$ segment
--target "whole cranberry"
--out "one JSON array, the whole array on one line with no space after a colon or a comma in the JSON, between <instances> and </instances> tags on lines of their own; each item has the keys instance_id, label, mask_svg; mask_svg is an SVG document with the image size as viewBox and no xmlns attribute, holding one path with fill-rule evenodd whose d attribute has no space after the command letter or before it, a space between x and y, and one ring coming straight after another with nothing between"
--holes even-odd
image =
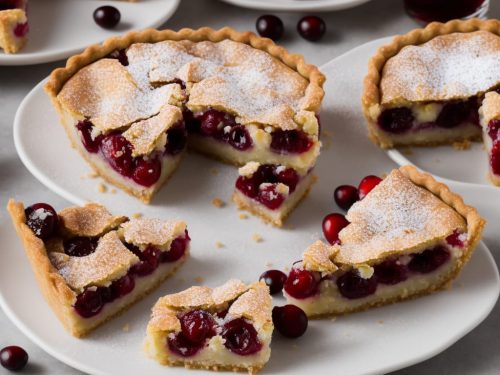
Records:
<instances>
[{"instance_id":1,"label":"whole cranberry","mask_svg":"<svg viewBox=\"0 0 500 375\"><path fill-rule=\"evenodd\" d=\"M361 200L362 199L373 189L383 180L377 176L371 175L369 175L362 179L362 180L359 185L358 190L359 199Z\"/></svg>"},{"instance_id":2,"label":"whole cranberry","mask_svg":"<svg viewBox=\"0 0 500 375\"><path fill-rule=\"evenodd\" d=\"M275 41L280 39L284 32L284 26L282 20L278 17L274 15L263 15L258 18L256 22L256 28L259 35L263 37L269 38Z\"/></svg>"},{"instance_id":3,"label":"whole cranberry","mask_svg":"<svg viewBox=\"0 0 500 375\"><path fill-rule=\"evenodd\" d=\"M337 205L344 210L348 211L354 203L359 200L358 191L356 187L349 185L341 185L335 189L334 194L334 199Z\"/></svg>"},{"instance_id":4,"label":"whole cranberry","mask_svg":"<svg viewBox=\"0 0 500 375\"><path fill-rule=\"evenodd\" d=\"M435 270L448 261L450 257L450 253L445 247L441 246L436 247L431 249L426 250L421 253L413 255L411 260L408 265L408 267L411 271L425 274L431 272Z\"/></svg>"},{"instance_id":5,"label":"whole cranberry","mask_svg":"<svg viewBox=\"0 0 500 375\"><path fill-rule=\"evenodd\" d=\"M111 134L104 137L103 138L100 144L100 151L105 159L106 159L113 169L125 176L130 177L133 171L132 146L125 137L120 134Z\"/></svg>"},{"instance_id":6,"label":"whole cranberry","mask_svg":"<svg viewBox=\"0 0 500 375\"><path fill-rule=\"evenodd\" d=\"M356 270L352 270L347 272L341 276L337 280L337 286L340 292L345 298L352 299L362 298L370 295L375 293L378 284L377 279L378 278L374 275L368 279L362 278Z\"/></svg>"},{"instance_id":7,"label":"whole cranberry","mask_svg":"<svg viewBox=\"0 0 500 375\"><path fill-rule=\"evenodd\" d=\"M453 128L459 125L468 119L473 108L473 103L469 101L457 101L455 102L450 102L444 105L436 120L436 124L441 127L446 128Z\"/></svg>"},{"instance_id":8,"label":"whole cranberry","mask_svg":"<svg viewBox=\"0 0 500 375\"><path fill-rule=\"evenodd\" d=\"M380 128L387 132L397 134L403 133L407 131L413 127L414 117L412 111L408 108L401 107L399 108L393 108L385 110L381 113L378 119L378 124Z\"/></svg>"},{"instance_id":9,"label":"whole cranberry","mask_svg":"<svg viewBox=\"0 0 500 375\"><path fill-rule=\"evenodd\" d=\"M344 215L337 213L333 213L326 216L323 220L322 225L323 233L325 237L330 244L340 244L339 236L339 232L348 225L349 225L349 221L345 217Z\"/></svg>"},{"instance_id":10,"label":"whole cranberry","mask_svg":"<svg viewBox=\"0 0 500 375\"><path fill-rule=\"evenodd\" d=\"M141 253L139 253L140 262L136 263L132 268L133 272L140 277L149 275L155 271L158 267L160 263L160 259L162 252L154 246L149 246Z\"/></svg>"},{"instance_id":11,"label":"whole cranberry","mask_svg":"<svg viewBox=\"0 0 500 375\"><path fill-rule=\"evenodd\" d=\"M253 325L242 318L237 318L226 323L223 327L221 336L223 337L225 347L237 355L250 355L259 351L262 347L262 345L258 339L256 330Z\"/></svg>"},{"instance_id":12,"label":"whole cranberry","mask_svg":"<svg viewBox=\"0 0 500 375\"><path fill-rule=\"evenodd\" d=\"M377 278L378 282L382 284L393 285L406 280L408 277L408 268L404 265L399 263L394 260L389 260L375 266L374 271Z\"/></svg>"},{"instance_id":13,"label":"whole cranberry","mask_svg":"<svg viewBox=\"0 0 500 375\"><path fill-rule=\"evenodd\" d=\"M306 16L299 20L297 26L297 30L300 35L305 39L311 41L317 41L323 37L326 31L326 25L324 21L320 17L314 16Z\"/></svg>"},{"instance_id":14,"label":"whole cranberry","mask_svg":"<svg viewBox=\"0 0 500 375\"><path fill-rule=\"evenodd\" d=\"M68 255L71 256L81 257L86 256L94 252L97 247L97 239L88 237L76 237L68 239L63 241L64 252Z\"/></svg>"},{"instance_id":15,"label":"whole cranberry","mask_svg":"<svg viewBox=\"0 0 500 375\"><path fill-rule=\"evenodd\" d=\"M43 240L50 238L58 229L58 216L56 212L53 207L45 203L37 203L30 206L25 209L26 223L29 228L33 231L36 236Z\"/></svg>"},{"instance_id":16,"label":"whole cranberry","mask_svg":"<svg viewBox=\"0 0 500 375\"><path fill-rule=\"evenodd\" d=\"M277 270L268 270L261 274L259 280L263 280L269 288L270 294L274 295L282 291L285 282L286 282L287 278L286 274L281 271Z\"/></svg>"},{"instance_id":17,"label":"whole cranberry","mask_svg":"<svg viewBox=\"0 0 500 375\"><path fill-rule=\"evenodd\" d=\"M208 338L212 337L216 335L216 329L217 325L214 319L208 312L201 310L193 310L184 314L179 318L181 326L182 331L185 337L189 340L194 343L202 343Z\"/></svg>"},{"instance_id":18,"label":"whole cranberry","mask_svg":"<svg viewBox=\"0 0 500 375\"><path fill-rule=\"evenodd\" d=\"M287 168L283 170L278 169L274 170L277 172L277 181L282 183L288 186L290 194L294 192L300 178L296 171L292 168Z\"/></svg>"},{"instance_id":19,"label":"whole cranberry","mask_svg":"<svg viewBox=\"0 0 500 375\"><path fill-rule=\"evenodd\" d=\"M284 285L284 290L291 296L297 299L303 299L309 297L313 295L318 291L319 283L321 279L320 275L303 269L293 268L290 272Z\"/></svg>"},{"instance_id":20,"label":"whole cranberry","mask_svg":"<svg viewBox=\"0 0 500 375\"><path fill-rule=\"evenodd\" d=\"M138 184L143 186L148 187L152 185L158 181L161 175L162 164L158 156L147 160L143 158L138 159L135 167L132 174L132 179Z\"/></svg>"},{"instance_id":21,"label":"whole cranberry","mask_svg":"<svg viewBox=\"0 0 500 375\"><path fill-rule=\"evenodd\" d=\"M8 370L13 371L19 371L23 369L26 365L29 358L27 352L22 348L18 346L8 346L1 349L0 354L0 364Z\"/></svg>"},{"instance_id":22,"label":"whole cranberry","mask_svg":"<svg viewBox=\"0 0 500 375\"><path fill-rule=\"evenodd\" d=\"M190 357L196 354L204 345L204 343L201 344L192 342L186 337L182 331L173 334L168 336L167 341L168 348L174 353L182 357Z\"/></svg>"},{"instance_id":23,"label":"whole cranberry","mask_svg":"<svg viewBox=\"0 0 500 375\"><path fill-rule=\"evenodd\" d=\"M189 237L184 237L182 238L177 238L172 241L169 251L163 251L160 258L161 263L165 263L174 262L178 260L184 255L189 242ZM187 235L187 230L186 233Z\"/></svg>"},{"instance_id":24,"label":"whole cranberry","mask_svg":"<svg viewBox=\"0 0 500 375\"><path fill-rule=\"evenodd\" d=\"M111 29L115 27L120 21L121 15L118 9L112 6L101 6L94 11L93 16L94 20L97 24L103 28L107 29Z\"/></svg>"},{"instance_id":25,"label":"whole cranberry","mask_svg":"<svg viewBox=\"0 0 500 375\"><path fill-rule=\"evenodd\" d=\"M285 199L283 195L277 191L277 184L271 184L259 189L258 195L258 199L260 203L261 203L271 210L275 210L281 206Z\"/></svg>"},{"instance_id":26,"label":"whole cranberry","mask_svg":"<svg viewBox=\"0 0 500 375\"><path fill-rule=\"evenodd\" d=\"M295 338L299 337L303 335L307 329L308 325L308 320L307 316L303 310L298 307L294 305L289 304L284 306L279 307L277 306L273 308L272 313L272 317L274 325L279 332L283 335L289 338Z\"/></svg>"},{"instance_id":27,"label":"whole cranberry","mask_svg":"<svg viewBox=\"0 0 500 375\"><path fill-rule=\"evenodd\" d=\"M96 288L95 290L91 289L87 289L82 293L78 295L74 307L78 314L84 318L89 318L98 314L101 310L104 304L100 289Z\"/></svg>"},{"instance_id":28,"label":"whole cranberry","mask_svg":"<svg viewBox=\"0 0 500 375\"><path fill-rule=\"evenodd\" d=\"M118 298L126 295L132 291L135 287L135 281L132 275L130 274L126 274L126 275L117 280L116 280L111 284L110 289L112 294L114 298Z\"/></svg>"}]
</instances>

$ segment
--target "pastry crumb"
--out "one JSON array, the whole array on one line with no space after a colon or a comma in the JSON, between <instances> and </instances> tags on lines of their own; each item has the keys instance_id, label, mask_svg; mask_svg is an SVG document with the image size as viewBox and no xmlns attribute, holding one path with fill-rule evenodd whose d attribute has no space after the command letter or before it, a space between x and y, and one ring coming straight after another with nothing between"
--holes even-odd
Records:
<instances>
[{"instance_id":1,"label":"pastry crumb","mask_svg":"<svg viewBox=\"0 0 500 375\"><path fill-rule=\"evenodd\" d=\"M218 249L224 248L224 244L222 242L218 241L215 242L215 247Z\"/></svg>"},{"instance_id":2,"label":"pastry crumb","mask_svg":"<svg viewBox=\"0 0 500 375\"><path fill-rule=\"evenodd\" d=\"M273 265L273 263L271 262L267 262L265 265L266 267L271 268Z\"/></svg>"},{"instance_id":3,"label":"pastry crumb","mask_svg":"<svg viewBox=\"0 0 500 375\"><path fill-rule=\"evenodd\" d=\"M243 219L248 219L249 216L246 214L242 213L240 214L239 215L239 219L245 220Z\"/></svg>"},{"instance_id":4,"label":"pastry crumb","mask_svg":"<svg viewBox=\"0 0 500 375\"><path fill-rule=\"evenodd\" d=\"M143 215L142 213L135 213L131 216L135 219L138 219L144 216Z\"/></svg>"},{"instance_id":5,"label":"pastry crumb","mask_svg":"<svg viewBox=\"0 0 500 375\"><path fill-rule=\"evenodd\" d=\"M106 193L108 189L106 185L102 183L99 183L97 187L97 190L101 193Z\"/></svg>"},{"instance_id":6,"label":"pastry crumb","mask_svg":"<svg viewBox=\"0 0 500 375\"><path fill-rule=\"evenodd\" d=\"M216 168L211 168L210 173L213 175L217 175L219 174L219 170Z\"/></svg>"},{"instance_id":7,"label":"pastry crumb","mask_svg":"<svg viewBox=\"0 0 500 375\"><path fill-rule=\"evenodd\" d=\"M472 143L468 140L462 140L464 141L459 141L455 142L452 144L453 148L457 151L461 151L468 150L471 148Z\"/></svg>"},{"instance_id":8,"label":"pastry crumb","mask_svg":"<svg viewBox=\"0 0 500 375\"><path fill-rule=\"evenodd\" d=\"M218 208L223 208L221 207L225 206L225 202L221 199L216 197L212 201L212 205Z\"/></svg>"},{"instance_id":9,"label":"pastry crumb","mask_svg":"<svg viewBox=\"0 0 500 375\"><path fill-rule=\"evenodd\" d=\"M112 194L116 194L117 192L117 190L115 189L111 189L110 192Z\"/></svg>"},{"instance_id":10,"label":"pastry crumb","mask_svg":"<svg viewBox=\"0 0 500 375\"><path fill-rule=\"evenodd\" d=\"M198 276L193 279L193 280L198 283L203 283L204 279L203 277Z\"/></svg>"},{"instance_id":11,"label":"pastry crumb","mask_svg":"<svg viewBox=\"0 0 500 375\"><path fill-rule=\"evenodd\" d=\"M252 237L253 241L254 241L258 243L262 242L263 240L262 236L256 233L255 234L254 233Z\"/></svg>"},{"instance_id":12,"label":"pastry crumb","mask_svg":"<svg viewBox=\"0 0 500 375\"><path fill-rule=\"evenodd\" d=\"M122 331L125 332L129 332L130 330L130 326L128 322L127 324L126 324L122 327Z\"/></svg>"}]
</instances>

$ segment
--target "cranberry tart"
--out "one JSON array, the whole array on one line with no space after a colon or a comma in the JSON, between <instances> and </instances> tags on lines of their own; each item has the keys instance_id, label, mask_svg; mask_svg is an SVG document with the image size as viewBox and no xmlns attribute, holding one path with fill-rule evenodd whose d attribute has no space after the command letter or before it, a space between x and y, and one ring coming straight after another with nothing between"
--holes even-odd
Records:
<instances>
[{"instance_id":1,"label":"cranberry tart","mask_svg":"<svg viewBox=\"0 0 500 375\"><path fill-rule=\"evenodd\" d=\"M27 43L27 36L29 29L26 12L27 0L0 0L0 49L9 54L18 52Z\"/></svg>"},{"instance_id":2,"label":"cranberry tart","mask_svg":"<svg viewBox=\"0 0 500 375\"><path fill-rule=\"evenodd\" d=\"M481 236L485 222L473 208L464 204L462 198L449 190L447 186L434 180L432 176L420 172L411 165L393 171L361 200L353 205L346 214L348 225L339 232L339 241L332 246L319 241L310 246L303 255L302 261L293 267L284 286L284 293L288 301L302 308L309 316L316 317L349 313L425 295L446 287L455 279L472 254Z\"/></svg>"},{"instance_id":3,"label":"cranberry tart","mask_svg":"<svg viewBox=\"0 0 500 375\"><path fill-rule=\"evenodd\" d=\"M46 87L72 143L99 174L110 182L147 202L173 172L186 145L199 152L239 166L252 162L282 165L304 175L312 169L320 152L318 113L323 96L324 77L316 67L306 64L301 56L292 55L268 39L261 38L251 33L240 33L228 28L217 30L202 28L197 30L183 29L177 32L150 30L129 33L120 38L112 38L98 46L92 46L82 53L69 59L66 66L53 72Z\"/></svg>"},{"instance_id":4,"label":"cranberry tart","mask_svg":"<svg viewBox=\"0 0 500 375\"><path fill-rule=\"evenodd\" d=\"M488 153L490 175L489 175L491 180L495 185L500 186L500 94L496 92L490 92L485 95L480 112L481 123L483 130L483 138L486 149Z\"/></svg>"},{"instance_id":5,"label":"cranberry tart","mask_svg":"<svg viewBox=\"0 0 500 375\"><path fill-rule=\"evenodd\" d=\"M152 358L165 365L214 370L248 371L250 373L256 373L268 362L271 350L270 345L273 330L272 313L272 302L268 287L262 282L246 285L238 280L230 280L221 286L214 288L195 286L181 292L161 297L152 309L152 315L147 328L147 336L145 342L145 352Z\"/></svg>"},{"instance_id":6,"label":"cranberry tart","mask_svg":"<svg viewBox=\"0 0 500 375\"><path fill-rule=\"evenodd\" d=\"M383 148L391 148L397 146L423 146L445 144L467 140L480 141L481 135L478 111L485 93L500 88L500 21L472 19L465 21L454 20L445 24L432 23L423 29L417 29L396 38L388 45L381 47L370 61L367 75L365 79L365 89L362 101L364 113L367 120L371 139Z\"/></svg>"},{"instance_id":7,"label":"cranberry tart","mask_svg":"<svg viewBox=\"0 0 500 375\"><path fill-rule=\"evenodd\" d=\"M22 203L10 200L7 207L17 232L22 241L43 295L66 329L74 336L81 337L125 309L151 291L175 271L187 259L190 239L184 222L176 220L142 219L129 219L123 216L113 216L103 206L91 203L81 207L69 207L57 213L49 204L39 203L25 208Z\"/></svg>"}]
</instances>

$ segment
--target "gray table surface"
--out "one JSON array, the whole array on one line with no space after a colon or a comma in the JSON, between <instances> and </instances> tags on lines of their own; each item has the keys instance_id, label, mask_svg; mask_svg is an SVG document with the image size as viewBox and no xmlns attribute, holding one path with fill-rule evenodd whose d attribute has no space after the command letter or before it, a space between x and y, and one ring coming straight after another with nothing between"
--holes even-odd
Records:
<instances>
[{"instance_id":1,"label":"gray table surface","mask_svg":"<svg viewBox=\"0 0 500 375\"><path fill-rule=\"evenodd\" d=\"M308 61L319 66L359 45L374 39L405 32L418 26L404 14L403 0L373 0L363 5L352 9L322 14L329 30L321 42L311 43L301 39L294 29L301 14L295 13L279 13L286 26L286 35L280 43L293 52L305 55ZM63 200L40 184L23 166L14 149L12 133L12 126L16 109L23 98L35 84L48 75L54 68L63 65L59 62L25 67L0 67L0 206L5 207L8 197L15 196L20 197L26 201L36 201L42 196L48 201L60 206L64 204ZM500 307L498 303L490 316L476 329L447 350L433 358L422 363L399 371L394 374L500 374L500 368ZM254 30L255 19L266 11L254 11L236 7L214 0L183 0L177 12L163 27L177 29L184 27L196 28L203 26L218 28L227 25L240 30ZM0 309L0 347L16 344L25 348L30 356L30 363L23 373L29 374L76 374L81 373L69 367L50 356L31 342L8 319ZM498 264L500 260L500 240L486 237L485 242L493 253ZM491 0L490 18L500 18L500 0ZM4 368L0 368L0 374L8 373ZM2 209L0 217L6 215Z\"/></svg>"}]
</instances>

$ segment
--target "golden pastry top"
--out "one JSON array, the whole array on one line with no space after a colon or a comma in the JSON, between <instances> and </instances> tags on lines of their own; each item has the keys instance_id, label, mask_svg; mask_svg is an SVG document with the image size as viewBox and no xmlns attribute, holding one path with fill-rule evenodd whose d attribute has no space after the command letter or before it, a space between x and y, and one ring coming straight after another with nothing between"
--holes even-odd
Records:
<instances>
[{"instance_id":1,"label":"golden pastry top","mask_svg":"<svg viewBox=\"0 0 500 375\"><path fill-rule=\"evenodd\" d=\"M142 250L149 245L153 245L161 250L167 250L174 239L184 235L186 228L186 223L180 220L164 220L152 218L140 218L136 219L132 219L129 221L122 224L119 230L120 235L125 241L138 247Z\"/></svg>"}]
</instances>

